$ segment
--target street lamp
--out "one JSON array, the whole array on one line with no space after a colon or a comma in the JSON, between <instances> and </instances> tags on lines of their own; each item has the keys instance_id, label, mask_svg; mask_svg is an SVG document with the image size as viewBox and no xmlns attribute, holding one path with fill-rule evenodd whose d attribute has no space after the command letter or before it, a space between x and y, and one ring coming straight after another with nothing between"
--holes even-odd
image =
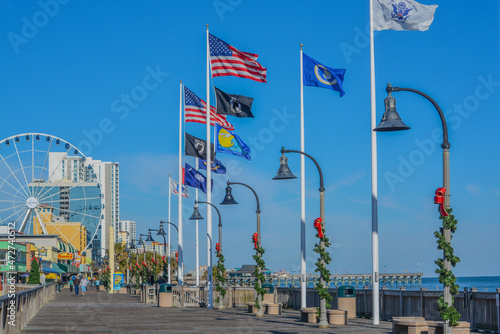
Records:
<instances>
[{"instance_id":1,"label":"street lamp","mask_svg":"<svg viewBox=\"0 0 500 334\"><path fill-rule=\"evenodd\" d=\"M166 256L167 248L166 237L164 237L168 234L164 231L163 225L163 221L160 221L160 225L158 231L156 235L161 235L163 237L164 241L164 256ZM164 269L164 273L166 272Z\"/></svg>"},{"instance_id":2,"label":"street lamp","mask_svg":"<svg viewBox=\"0 0 500 334\"><path fill-rule=\"evenodd\" d=\"M193 214L192 215L189 219L190 220L196 220L195 229L196 239L195 243L196 253L195 269L196 275L196 285L198 288L199 284L199 237L198 220L203 218L200 213L199 210L198 205L195 205ZM211 268L211 256L208 251L207 258L207 270L210 265ZM207 284L208 289L212 289L212 288L211 284ZM198 189L196 189L196 197L198 193ZM210 245L208 245L207 248L210 249ZM197 159L197 163L198 165L198 161ZM196 199L197 201L197 196Z\"/></svg>"},{"instance_id":3,"label":"street lamp","mask_svg":"<svg viewBox=\"0 0 500 334\"><path fill-rule=\"evenodd\" d=\"M324 193L325 191L322 171L318 163L313 157L306 153L301 151L293 150L289 150L282 147L281 151L282 155L280 158L280 166L277 175L272 179L275 180L291 179L296 178L291 172L289 166L288 168L287 159L284 153L298 153L305 156L309 158L313 161L317 168L319 173L320 181L320 185L319 189L320 195L320 206L321 228L324 228L325 224ZM318 326L320 328L328 328L329 326L326 315L326 300L323 298L321 298L320 303L320 320ZM320 276L320 285L326 288L326 284L325 279L322 274ZM324 250L325 248L325 244L323 238L320 238L320 248ZM325 266L325 262L323 258L320 261L324 268ZM302 245L303 247L306 245Z\"/></svg>"},{"instance_id":4,"label":"street lamp","mask_svg":"<svg viewBox=\"0 0 500 334\"><path fill-rule=\"evenodd\" d=\"M155 259L155 253L156 255L155 248L155 242L153 238L152 239L151 231L159 231L155 229L148 229L148 236L146 240L147 241L151 242L153 247L153 259Z\"/></svg>"},{"instance_id":5,"label":"street lamp","mask_svg":"<svg viewBox=\"0 0 500 334\"><path fill-rule=\"evenodd\" d=\"M449 149L451 146L448 140L448 132L446 120L444 114L439 106L431 97L424 93L415 89L399 87L392 87L390 83L388 83L386 89L388 96L385 100L385 112L381 122L373 131L381 132L396 131L410 129L401 120L396 110L396 99L390 94L393 92L406 91L415 93L422 96L432 103L439 115L442 124L443 134L443 141L441 145L443 152L443 185L446 190L444 197L444 203L447 209L450 207L450 188L449 165ZM452 298L449 287L443 284L443 294L444 302L452 306ZM451 233L450 229L444 228L443 233L446 242L449 243L451 239ZM444 268L449 271L451 268L451 264L445 255L444 250L443 251ZM453 329L449 325L449 320L445 320L444 334L451 334Z\"/></svg>"},{"instance_id":6,"label":"street lamp","mask_svg":"<svg viewBox=\"0 0 500 334\"><path fill-rule=\"evenodd\" d=\"M260 214L261 212L259 199L254 189L243 183L233 182L227 181L226 194L224 200L219 205L230 205L239 204L235 200L232 194L232 189L229 185L241 185L251 190L255 196L257 204L257 208L256 212L257 218L257 239L256 244L259 249L261 246L261 242L260 219ZM262 296L259 292L257 295L257 302L261 306L257 311L256 317L260 317L264 316L262 305ZM257 255L260 260L262 257L262 255L257 249ZM261 274L261 270L259 266L257 266L259 275ZM260 283L261 289L264 282L261 279Z\"/></svg>"},{"instance_id":7,"label":"street lamp","mask_svg":"<svg viewBox=\"0 0 500 334\"><path fill-rule=\"evenodd\" d=\"M163 224L167 224L171 225L176 229L178 234L180 234L176 225L170 222L168 222L160 221L160 227L158 232L157 235L161 235L165 236L166 232L165 234L163 227ZM170 285L171 281L171 269L170 252L170 248L168 251L168 282ZM180 278L179 278L182 272L178 270L178 282L181 282ZM166 242L165 244L165 252L166 250ZM178 265L179 267L179 262Z\"/></svg>"},{"instance_id":8,"label":"street lamp","mask_svg":"<svg viewBox=\"0 0 500 334\"><path fill-rule=\"evenodd\" d=\"M198 206L197 204L203 203L214 207L217 212L219 219L219 225L218 223L219 231L219 251L218 249L219 254L222 253L222 231L221 216L218 208L214 205L208 202L195 200L195 205L194 210L192 216L188 219L193 220L197 220L204 219L199 212ZM212 305L213 292L213 288L212 284L207 284L209 288L208 291L208 299L209 297L208 305ZM212 280L212 272L209 272L210 268L207 267L207 280ZM220 302L219 304L219 308L222 308L223 303L222 298L219 298ZM209 257L212 257L211 253ZM212 261L209 262L212 263Z\"/></svg>"}]
</instances>

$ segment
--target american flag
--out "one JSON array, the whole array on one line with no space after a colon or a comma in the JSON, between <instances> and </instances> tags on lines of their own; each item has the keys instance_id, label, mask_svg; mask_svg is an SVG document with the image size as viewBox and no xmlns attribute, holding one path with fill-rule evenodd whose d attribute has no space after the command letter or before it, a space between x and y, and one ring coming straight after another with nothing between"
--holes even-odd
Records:
<instances>
[{"instance_id":1,"label":"american flag","mask_svg":"<svg viewBox=\"0 0 500 334\"><path fill-rule=\"evenodd\" d=\"M233 76L251 79L260 82L266 82L266 76L267 70L257 62L258 55L241 51L218 38L210 34L209 39L212 77L225 76Z\"/></svg>"},{"instance_id":2,"label":"american flag","mask_svg":"<svg viewBox=\"0 0 500 334\"><path fill-rule=\"evenodd\" d=\"M186 87L184 87L185 95L185 122L194 122L199 123L206 124L206 102L201 99ZM212 127L216 122L221 126L228 130L233 131L234 129L233 125L226 120L227 115L222 115L216 114L216 108L212 106L210 107L211 113L211 117L210 119Z\"/></svg>"}]
</instances>

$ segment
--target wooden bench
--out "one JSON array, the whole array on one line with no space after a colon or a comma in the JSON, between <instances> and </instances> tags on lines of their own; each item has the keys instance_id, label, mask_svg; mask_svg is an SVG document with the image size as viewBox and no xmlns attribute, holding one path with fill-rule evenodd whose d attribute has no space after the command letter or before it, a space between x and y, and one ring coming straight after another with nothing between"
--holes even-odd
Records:
<instances>
[{"instance_id":1,"label":"wooden bench","mask_svg":"<svg viewBox=\"0 0 500 334\"><path fill-rule=\"evenodd\" d=\"M344 310L327 310L327 319L329 324L332 325L347 325L348 323L348 311Z\"/></svg>"},{"instance_id":2,"label":"wooden bench","mask_svg":"<svg viewBox=\"0 0 500 334\"><path fill-rule=\"evenodd\" d=\"M442 321L427 321L429 328L428 334L443 334L443 329L444 325ZM468 322L463 321L459 321L457 326L452 328L452 333L455 334L470 334L470 323Z\"/></svg>"},{"instance_id":3,"label":"wooden bench","mask_svg":"<svg viewBox=\"0 0 500 334\"><path fill-rule=\"evenodd\" d=\"M429 329L428 322L422 317L393 317L392 330L393 334L428 334Z\"/></svg>"},{"instance_id":4,"label":"wooden bench","mask_svg":"<svg viewBox=\"0 0 500 334\"><path fill-rule=\"evenodd\" d=\"M304 322L313 323L317 323L317 316L316 312L317 308L313 307L309 307L311 308L304 308L300 310L301 314L301 321Z\"/></svg>"},{"instance_id":5,"label":"wooden bench","mask_svg":"<svg viewBox=\"0 0 500 334\"><path fill-rule=\"evenodd\" d=\"M282 304L280 303L266 303L265 306L265 312L266 314L275 315L281 315L282 313Z\"/></svg>"},{"instance_id":6,"label":"wooden bench","mask_svg":"<svg viewBox=\"0 0 500 334\"><path fill-rule=\"evenodd\" d=\"M443 334L443 321L427 321L422 317L394 317L392 327L393 334ZM470 323L463 321L459 321L458 326L453 327L453 334L470 334Z\"/></svg>"}]
</instances>

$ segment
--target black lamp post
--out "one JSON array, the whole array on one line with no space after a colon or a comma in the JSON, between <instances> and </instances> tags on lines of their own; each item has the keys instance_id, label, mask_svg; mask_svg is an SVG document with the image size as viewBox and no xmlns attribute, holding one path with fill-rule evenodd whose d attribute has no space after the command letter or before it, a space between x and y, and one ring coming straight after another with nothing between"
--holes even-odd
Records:
<instances>
[{"instance_id":1,"label":"black lamp post","mask_svg":"<svg viewBox=\"0 0 500 334\"><path fill-rule=\"evenodd\" d=\"M233 182L227 181L226 194L224 200L219 205L231 205L238 204L232 195L232 189L229 185L241 185L251 190L255 196L257 204L257 208L256 212L257 216L257 248L261 248L261 242L260 219L260 214L261 212L259 199L254 189L243 183ZM262 295L259 293L257 297L258 304L262 306L257 310L256 316L260 317L264 316L262 305ZM257 255L261 260L262 254L257 250ZM264 283L261 279L260 285L262 289ZM261 272L260 266L258 267L259 275Z\"/></svg>"},{"instance_id":2,"label":"black lamp post","mask_svg":"<svg viewBox=\"0 0 500 334\"><path fill-rule=\"evenodd\" d=\"M151 229L151 231L157 231L157 234L155 235L161 235L163 237L164 241L164 255L166 255L167 248L166 241L166 237L164 237L168 234L164 231L163 225L163 221L160 221L160 224L159 229ZM166 270L163 271L166 272ZM169 273L168 274L169 276Z\"/></svg>"},{"instance_id":3,"label":"black lamp post","mask_svg":"<svg viewBox=\"0 0 500 334\"><path fill-rule=\"evenodd\" d=\"M289 150L282 147L281 151L282 155L280 158L280 166L277 175L272 179L275 180L291 179L296 178L292 173L287 163L287 159L284 153L298 153L303 155L307 157L313 161L317 168L319 173L320 181L320 185L319 189L320 195L320 210L321 224L323 229L325 225L324 193L325 191L322 171L318 163L313 157L306 153L301 151L293 150ZM329 324L327 320L326 311L326 300L323 298L321 298L320 303L320 320L318 326L320 328L328 328ZM327 289L326 282L324 277L320 274L320 285ZM325 244L323 240L324 239L320 239L320 245L321 249L325 250ZM324 268L325 266L325 262L322 258L320 261Z\"/></svg>"},{"instance_id":4,"label":"black lamp post","mask_svg":"<svg viewBox=\"0 0 500 334\"><path fill-rule=\"evenodd\" d=\"M178 229L176 225L170 222L168 222L160 221L160 227L158 232L157 235L163 235L165 244L164 245L165 252L167 252L166 247L166 243L165 236L166 234L163 227L163 224L169 224L173 226L177 231L178 234ZM168 269L168 282L170 285L171 279L171 267L170 250L168 250L168 265L167 263Z\"/></svg>"},{"instance_id":5,"label":"black lamp post","mask_svg":"<svg viewBox=\"0 0 500 334\"><path fill-rule=\"evenodd\" d=\"M396 110L396 99L390 94L393 92L405 91L412 92L424 97L433 104L439 115L442 124L443 134L443 141L441 145L443 152L443 185L446 190L444 197L444 203L447 209L450 207L450 188L449 165L449 149L451 146L448 140L448 132L446 120L444 114L438 104L428 95L416 89L399 87L394 87L388 82L386 89L388 96L385 100L385 112L381 122L373 131L383 132L405 130L410 128L401 121ZM444 302L451 306L452 303L452 298L449 287L445 285L443 287L443 294ZM446 242L450 243L451 238L451 230L446 228L442 230ZM451 264L445 255L443 250L444 269L451 270ZM449 325L449 320L445 320L444 333L447 334L452 334L452 329Z\"/></svg>"},{"instance_id":6,"label":"black lamp post","mask_svg":"<svg viewBox=\"0 0 500 334\"><path fill-rule=\"evenodd\" d=\"M212 206L216 211L218 215L219 221L218 228L219 226L219 249L218 251L220 255L222 252L222 231L221 216L219 211L217 207L214 205L208 202L195 200L195 205L193 213L189 220L199 220L204 219L201 215L197 204L203 203ZM223 309L223 303L222 298L219 298L219 309ZM208 304L211 305L213 301L208 301ZM213 296L213 294L209 292L208 296ZM211 289L213 285L209 285L209 289ZM209 273L207 273L207 280L209 276Z\"/></svg>"}]
</instances>

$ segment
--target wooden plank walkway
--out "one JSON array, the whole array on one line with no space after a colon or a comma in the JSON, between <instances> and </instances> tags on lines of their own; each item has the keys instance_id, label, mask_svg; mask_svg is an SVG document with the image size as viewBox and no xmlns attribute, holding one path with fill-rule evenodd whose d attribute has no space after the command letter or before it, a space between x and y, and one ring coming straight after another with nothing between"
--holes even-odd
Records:
<instances>
[{"instance_id":1,"label":"wooden plank walkway","mask_svg":"<svg viewBox=\"0 0 500 334\"><path fill-rule=\"evenodd\" d=\"M85 296L75 296L66 288L61 293L55 294L51 301L45 305L21 332L25 334L56 333L69 333L73 334L84 333L185 333L301 333L391 333L391 322L383 322L378 326L373 326L370 319L352 319L347 326L333 326L329 329L318 329L316 325L300 322L300 311L285 310L281 316L266 315L262 318L257 318L253 315L247 313L245 309L232 309L218 310L202 308L159 308L151 304L141 304L138 296L134 295L98 293L94 289L90 289Z\"/></svg>"}]
</instances>

